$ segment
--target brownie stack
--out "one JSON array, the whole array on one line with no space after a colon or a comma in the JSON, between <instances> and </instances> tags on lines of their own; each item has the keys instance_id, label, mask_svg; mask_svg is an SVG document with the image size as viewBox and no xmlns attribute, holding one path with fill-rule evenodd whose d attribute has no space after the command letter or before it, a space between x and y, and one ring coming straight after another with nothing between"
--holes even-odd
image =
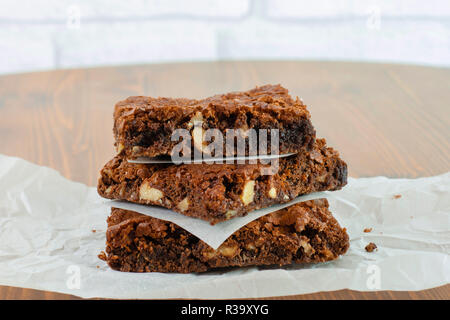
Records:
<instances>
[{"instance_id":1,"label":"brownie stack","mask_svg":"<svg viewBox=\"0 0 450 320\"><path fill-rule=\"evenodd\" d=\"M208 221L213 224L249 214L254 210L290 201L299 196L314 192L338 190L347 183L347 166L336 151L327 146L324 139L316 139L309 113L301 100L292 98L284 88L278 85L267 85L244 92L236 92L210 97L202 100L140 97L131 97L115 105L114 116L114 132L117 155L103 167L98 185L98 193L105 198L124 200L136 203L166 207L187 216ZM108 219L106 255L102 255L111 268L122 271L145 272L203 272L214 268L256 265L281 265L330 261L346 252L349 245L348 236L329 211L326 198L296 204L254 220L234 233L216 250L185 230L170 222L150 217L139 213L113 208ZM162 157L171 155L177 142L170 139L175 129L184 129L192 135L192 149L202 149L203 141L199 140L207 129L217 129L225 135L229 129L279 131L279 152L283 154L294 153L290 156L279 158L277 170L274 174L265 174L263 169L270 165L259 162L239 164L199 163L182 164L164 163L152 164L132 163L127 160L143 157Z\"/></svg>"}]
</instances>

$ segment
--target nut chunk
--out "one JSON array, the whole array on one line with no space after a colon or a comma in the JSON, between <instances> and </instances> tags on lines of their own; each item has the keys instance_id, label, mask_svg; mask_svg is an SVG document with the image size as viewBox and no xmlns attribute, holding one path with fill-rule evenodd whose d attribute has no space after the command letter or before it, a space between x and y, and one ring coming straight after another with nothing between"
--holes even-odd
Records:
<instances>
[{"instance_id":1,"label":"nut chunk","mask_svg":"<svg viewBox=\"0 0 450 320\"><path fill-rule=\"evenodd\" d=\"M202 272L217 268L260 265L285 265L297 263L315 263L333 260L346 252L349 246L349 238L345 230L341 227L328 210L328 202L324 199L301 203L269 214L251 222L233 234L216 250L175 224L130 211L113 208L108 221L106 254L101 254L100 258L106 261L111 268L121 271L136 272L174 272L179 273Z\"/></svg>"},{"instance_id":2,"label":"nut chunk","mask_svg":"<svg viewBox=\"0 0 450 320\"><path fill-rule=\"evenodd\" d=\"M249 203L253 202L254 198L254 193L255 181L253 180L249 180L251 181L247 181L244 185L243 191L241 197L241 199L244 205L248 205Z\"/></svg>"},{"instance_id":3,"label":"nut chunk","mask_svg":"<svg viewBox=\"0 0 450 320\"><path fill-rule=\"evenodd\" d=\"M140 199L144 201L148 201L153 202L161 200L163 196L163 192L155 188L149 186L147 182L145 182L141 185L139 195L140 195Z\"/></svg>"}]
</instances>

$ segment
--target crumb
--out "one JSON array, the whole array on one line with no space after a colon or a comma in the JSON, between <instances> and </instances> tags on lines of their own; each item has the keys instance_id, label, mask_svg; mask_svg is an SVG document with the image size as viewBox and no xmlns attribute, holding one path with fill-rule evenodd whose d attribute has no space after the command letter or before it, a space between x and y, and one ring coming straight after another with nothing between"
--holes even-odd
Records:
<instances>
[{"instance_id":1,"label":"crumb","mask_svg":"<svg viewBox=\"0 0 450 320\"><path fill-rule=\"evenodd\" d=\"M372 252L376 249L377 249L376 243L375 245L373 242L370 242L365 248L366 251L368 252Z\"/></svg>"},{"instance_id":2,"label":"crumb","mask_svg":"<svg viewBox=\"0 0 450 320\"><path fill-rule=\"evenodd\" d=\"M107 259L107 257L104 251L101 251L99 255L98 256L99 259L106 261Z\"/></svg>"},{"instance_id":3,"label":"crumb","mask_svg":"<svg viewBox=\"0 0 450 320\"><path fill-rule=\"evenodd\" d=\"M96 268L99 269L101 267L97 265Z\"/></svg>"},{"instance_id":4,"label":"crumb","mask_svg":"<svg viewBox=\"0 0 450 320\"><path fill-rule=\"evenodd\" d=\"M394 199L398 199L402 197L400 194L397 194L393 196Z\"/></svg>"},{"instance_id":5,"label":"crumb","mask_svg":"<svg viewBox=\"0 0 450 320\"><path fill-rule=\"evenodd\" d=\"M368 233L372 231L372 228L366 228L362 231L365 233Z\"/></svg>"},{"instance_id":6,"label":"crumb","mask_svg":"<svg viewBox=\"0 0 450 320\"><path fill-rule=\"evenodd\" d=\"M96 230L94 229L90 230L94 233L96 233Z\"/></svg>"}]
</instances>

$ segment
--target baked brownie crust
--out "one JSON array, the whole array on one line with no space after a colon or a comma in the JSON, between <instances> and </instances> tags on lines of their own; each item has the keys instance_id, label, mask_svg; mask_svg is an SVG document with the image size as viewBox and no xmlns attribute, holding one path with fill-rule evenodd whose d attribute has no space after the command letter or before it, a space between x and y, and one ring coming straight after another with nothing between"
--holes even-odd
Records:
<instances>
[{"instance_id":1,"label":"baked brownie crust","mask_svg":"<svg viewBox=\"0 0 450 320\"><path fill-rule=\"evenodd\" d=\"M349 238L345 229L342 229L328 210L328 201L321 199L297 204L285 209L269 214L251 222L233 234L216 250L175 224L130 211L114 208L108 221L106 255L102 255L112 269L121 271L134 272L173 272L180 273L203 272L217 268L262 265L287 265L295 263L315 263L333 260L346 252L349 246Z\"/></svg>"},{"instance_id":2,"label":"baked brownie crust","mask_svg":"<svg viewBox=\"0 0 450 320\"><path fill-rule=\"evenodd\" d=\"M164 155L170 155L177 141L171 141L171 136L175 129L186 129L192 132L195 120L201 122L202 130L213 129L219 129L225 138L225 129L256 129L279 129L279 152L283 154L290 153L297 153L311 148L315 138L315 131L310 120L310 115L305 106L299 98L294 99L288 94L288 90L278 85L266 85L244 92L235 92L214 96L201 100L178 98L157 98L138 96L131 97L116 104L114 114L114 129L115 143L118 153L129 159L146 156L153 157ZM231 156L235 154L227 154L224 146L224 155ZM197 146L194 140L192 145ZM270 142L268 148L270 154Z\"/></svg>"},{"instance_id":3,"label":"baked brownie crust","mask_svg":"<svg viewBox=\"0 0 450 320\"><path fill-rule=\"evenodd\" d=\"M180 165L166 164L137 164L129 163L123 156L117 156L106 164L101 171L101 176L98 183L98 193L103 197L111 199L125 200L137 203L163 206L188 216L199 218L211 222L212 224L246 214L250 211L279 203L287 202L300 195L314 192L340 189L347 183L347 167L344 161L340 159L337 151L327 147L324 139L317 139L311 151L279 159L279 171L273 175L265 175L261 173L262 164L184 164Z\"/></svg>"}]
</instances>

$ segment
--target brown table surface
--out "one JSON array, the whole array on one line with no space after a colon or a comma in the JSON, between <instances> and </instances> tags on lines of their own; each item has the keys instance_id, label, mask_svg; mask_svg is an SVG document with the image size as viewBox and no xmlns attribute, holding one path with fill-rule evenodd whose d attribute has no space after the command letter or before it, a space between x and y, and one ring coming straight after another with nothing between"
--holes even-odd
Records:
<instances>
[{"instance_id":1,"label":"brown table surface","mask_svg":"<svg viewBox=\"0 0 450 320\"><path fill-rule=\"evenodd\" d=\"M21 157L38 164L55 168L68 178L94 186L101 166L113 156L112 115L114 103L131 95L142 95L198 98L229 91L242 90L269 83L280 83L302 99L309 107L318 137L325 137L329 145L337 148L348 164L350 176L357 177L384 175L390 177L417 177L435 175L450 171L450 69L400 65L332 62L288 62L226 62L167 64L67 70L0 76L0 123L1 153ZM344 290L286 297L281 298L315 299L450 299L450 284L437 288L415 292L361 292ZM0 299L76 299L74 296L21 288L0 287Z\"/></svg>"}]
</instances>

